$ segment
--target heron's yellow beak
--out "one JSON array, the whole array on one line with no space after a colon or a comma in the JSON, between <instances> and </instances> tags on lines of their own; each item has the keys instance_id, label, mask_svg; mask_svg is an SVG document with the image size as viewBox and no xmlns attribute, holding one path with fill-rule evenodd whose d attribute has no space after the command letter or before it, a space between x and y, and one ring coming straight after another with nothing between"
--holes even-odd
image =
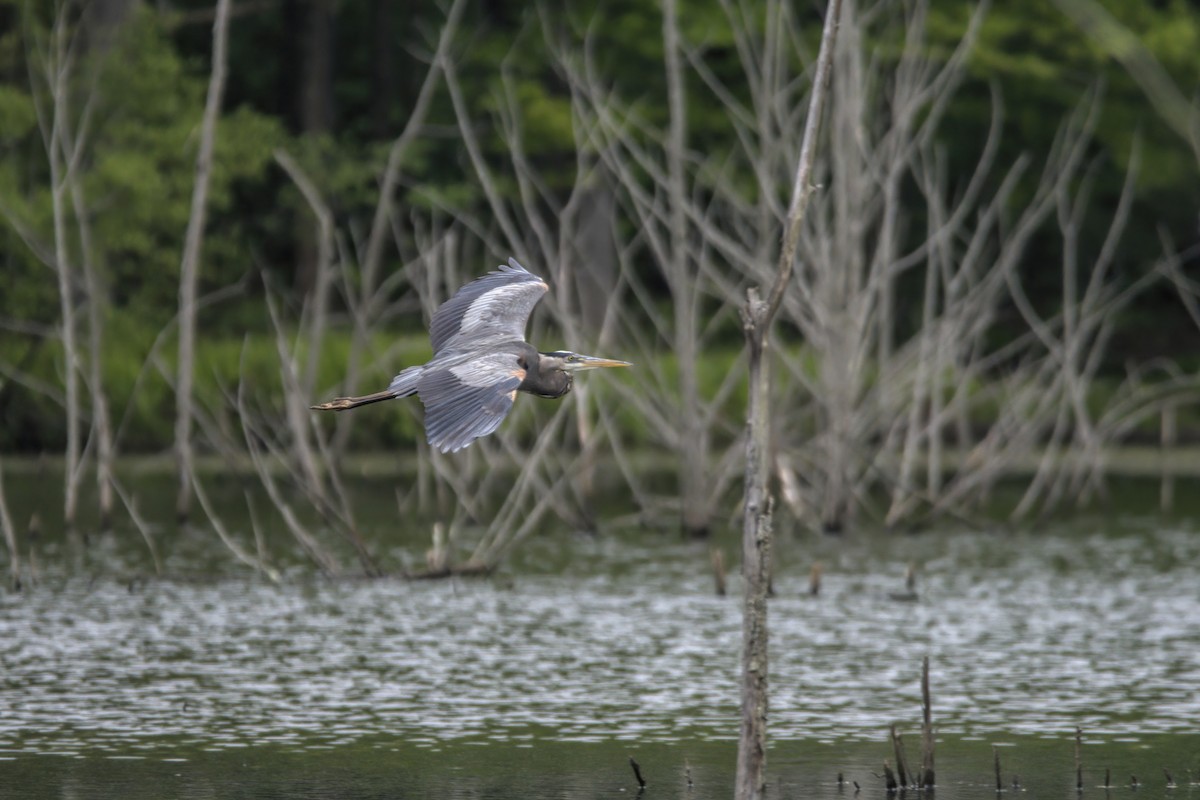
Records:
<instances>
[{"instance_id":1,"label":"heron's yellow beak","mask_svg":"<svg viewBox=\"0 0 1200 800\"><path fill-rule=\"evenodd\" d=\"M579 371L598 368L629 367L634 365L629 362L576 354L573 359L568 359L564 365L564 369L571 371Z\"/></svg>"}]
</instances>

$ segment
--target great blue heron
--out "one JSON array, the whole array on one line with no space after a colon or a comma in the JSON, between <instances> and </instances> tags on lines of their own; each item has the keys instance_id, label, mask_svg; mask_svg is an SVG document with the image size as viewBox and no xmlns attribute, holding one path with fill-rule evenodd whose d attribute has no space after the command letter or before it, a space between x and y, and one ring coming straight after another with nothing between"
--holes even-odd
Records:
<instances>
[{"instance_id":1,"label":"great blue heron","mask_svg":"<svg viewBox=\"0 0 1200 800\"><path fill-rule=\"evenodd\" d=\"M478 438L494 432L513 406L518 391L545 398L560 398L572 389L572 372L602 367L629 367L630 363L563 351L540 352L524 339L524 330L533 308L550 287L511 257L508 263L462 287L433 314L430 332L434 355L425 365L408 367L395 376L386 390L365 396L339 398L311 407L315 410L345 410L367 404L418 394L425 408L425 424L428 443L444 453L460 451Z\"/></svg>"}]
</instances>

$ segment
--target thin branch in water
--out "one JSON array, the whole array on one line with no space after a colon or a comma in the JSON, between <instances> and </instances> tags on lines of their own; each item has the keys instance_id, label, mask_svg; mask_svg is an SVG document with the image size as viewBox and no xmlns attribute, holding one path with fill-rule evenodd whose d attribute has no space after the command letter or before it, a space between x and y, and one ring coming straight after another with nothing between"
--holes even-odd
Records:
<instances>
[{"instance_id":1,"label":"thin branch in water","mask_svg":"<svg viewBox=\"0 0 1200 800\"><path fill-rule=\"evenodd\" d=\"M273 582L277 583L281 580L278 571L271 567L262 560L262 547L259 548L259 556L255 557L243 549L230 534L209 500L198 477L193 474L193 489L201 506L222 542L226 547L238 560L265 575ZM255 524L256 541L260 541L257 532Z\"/></svg>"},{"instance_id":2,"label":"thin branch in water","mask_svg":"<svg viewBox=\"0 0 1200 800\"><path fill-rule=\"evenodd\" d=\"M151 555L156 575L162 576L163 572L163 566L151 527L137 510L136 497L128 494L119 480L113 477L113 487L129 514L131 520L144 540Z\"/></svg>"},{"instance_id":3,"label":"thin branch in water","mask_svg":"<svg viewBox=\"0 0 1200 800\"><path fill-rule=\"evenodd\" d=\"M22 572L20 552L16 531L8 507L2 469L4 460L0 457L0 528L3 532L9 555L10 587L15 591L19 591L22 587Z\"/></svg>"}]
</instances>

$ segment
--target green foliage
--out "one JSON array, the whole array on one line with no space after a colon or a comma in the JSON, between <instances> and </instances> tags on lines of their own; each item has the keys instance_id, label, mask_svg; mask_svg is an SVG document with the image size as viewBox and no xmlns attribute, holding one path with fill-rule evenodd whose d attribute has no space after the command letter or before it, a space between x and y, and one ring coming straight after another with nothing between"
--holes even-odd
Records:
<instances>
[{"instance_id":1,"label":"green foliage","mask_svg":"<svg viewBox=\"0 0 1200 800\"><path fill-rule=\"evenodd\" d=\"M238 19L232 30L226 102L219 124L201 269L201 293L230 285L250 272L264 274L287 310L301 308L308 288L296 265L312 243L312 211L272 158L278 148L291 154L315 183L335 216L351 271L378 198L380 171L415 102L444 8L428 1L397 10L382 3L334 3L333 120L328 130L304 132L298 111L305 54L289 4L271 5ZM76 122L90 101L88 137L77 171L88 206L81 221L67 208L67 262L78 267L84 222L108 301L104 373L117 421L129 410L121 445L133 450L162 448L170 440L174 401L170 386L144 360L177 307L178 270L194 182L198 131L209 77L211 26L175 24L151 4L137 4L110 51L78 51L69 109ZM1160 118L1110 48L1089 39L1053 2L1015 0L992 4L970 62L970 75L949 109L939 145L947 154L952 182L971 173L990 122L992 86L1006 104L1000 165L1025 152L1044 157L1065 118L1090 88L1100 86L1103 103L1092 154L1098 166L1094 208L1085 221L1083 248L1099 247L1136 143L1142 148L1136 203L1117 270L1135 278L1160 250L1160 229L1179 242L1191 242L1200 195L1194 153ZM627 0L574 0L563 4L470 4L452 52L471 123L506 200L517 200L504 126L511 123L543 193L563 198L575 179L577 151L588 133L576 130L569 89L555 59L581 64L586 52L601 83L650 130L667 127L661 5ZM53 329L61 313L54 271L49 168L36 108L47 108L44 85L29 81L58 4L6 2L0 16L18 21L0 35L0 317ZM257 280L240 297L202 311L197 376L201 400L213 406L245 373L258 403L281 403L278 362ZM434 209L486 226L490 214L473 171L466 163L456 117L444 89L436 91L428 121L405 155L395 227L403 239L408 215ZM1143 3L1102 0L1187 94L1200 83L1200 11L1184 0ZM703 0L680 3L681 32L686 46L737 101L750 97L728 12L765 24L765 8ZM697 193L709 182L732 182L748 200L758 191L758 177L723 155L737 152L731 117L685 61L689 147L709 164L696 178ZM57 447L63 433L60 409L10 382L0 388L0 407L8 421L0 447ZM1158 296L1151 308L1121 317L1114 351L1121 357L1188 349L1161 321L1174 300ZM58 387L64 366L59 345L27 334L4 334L0 359ZM964 33L972 8L965 3L934 2L925 25L928 51L947 57ZM710 397L741 356L741 335L734 325L716 335L701 367L701 392ZM1038 240L1024 268L1032 294L1048 306L1057 302L1058 241ZM357 426L362 443L377 447L409 444L418 433L411 413L372 414ZM336 386L350 345L344 329L335 327L321 357L320 388ZM391 350L358 389L384 381L401 365L422 359L420 334ZM887 73L903 39L899 23L879 31L879 69ZM813 10L795 7L811 58L819 28ZM911 315L919 289L902 282L897 315ZM742 418L745 399L740 388L727 402L729 420ZM158 356L168 367L175 357L170 340ZM391 10L391 27L378 28L378 12ZM664 286L656 286L664 313L671 313ZM397 256L389 249L383 273L396 269ZM613 390L610 381L595 381L599 397ZM387 342L372 343L372 356L382 356ZM637 442L652 443L650 431L637 431Z\"/></svg>"},{"instance_id":2,"label":"green foliage","mask_svg":"<svg viewBox=\"0 0 1200 800\"><path fill-rule=\"evenodd\" d=\"M177 367L177 340L144 316L129 312L113 312L106 321L108 337L115 345L104 350L102 372L115 425L119 427L122 453L153 452L168 449L173 441L175 398L171 386ZM230 399L241 387L250 408L281 415L284 398L278 351L273 334L207 336L197 343L195 390L198 404L221 422L223 428L240 438L240 425ZM33 388L10 381L0 393L0 407L9 423L0 430L0 451L27 449L52 451L61 449L66 438L62 407ZM350 391L373 391L386 385L399 368L429 359L429 342L424 333L406 337L381 335L368 344L361 385ZM60 341L7 337L0 338L0 362L16 365L38 385L60 385L64 361ZM412 445L421 431L416 416L397 407L386 412L360 416L353 443L365 449ZM338 392L352 341L349 331L333 331L326 341L319 358L314 403ZM295 362L306 363L307 353L301 349Z\"/></svg>"},{"instance_id":3,"label":"green foliage","mask_svg":"<svg viewBox=\"0 0 1200 800\"><path fill-rule=\"evenodd\" d=\"M113 99L96 136L94 166L88 176L89 194L106 213L95 213L96 240L108 246L101 259L109 268L115 303L139 307L162 324L171 316L177 293L177 276L183 236L191 210L191 195L195 177L196 138L208 76L190 73L147 11L127 31L120 56L107 62L102 92ZM209 220L202 272L204 283L209 288L228 284L245 272L250 233L235 202L238 184L265 181L273 150L284 138L278 121L241 107L222 116L218 130L208 201Z\"/></svg>"},{"instance_id":4,"label":"green foliage","mask_svg":"<svg viewBox=\"0 0 1200 800\"><path fill-rule=\"evenodd\" d=\"M0 146L16 141L30 134L36 124L36 115L31 98L23 92L12 86L0 85Z\"/></svg>"},{"instance_id":5,"label":"green foliage","mask_svg":"<svg viewBox=\"0 0 1200 800\"><path fill-rule=\"evenodd\" d=\"M957 135L942 138L960 174L968 174L990 122L990 88L997 88L1005 104L1005 134L1001 143L1001 163L1011 163L1021 152L1041 156L1049 151L1062 124L1091 89L1101 90L1101 105L1092 154L1100 163L1091 211L1085 219L1084 246L1098 247L1108 226L1134 152L1140 156L1134 216L1123 242L1123 265L1129 275L1144 270L1160 248L1158 234L1165 229L1185 238L1194 224L1194 210L1200 202L1200 183L1185 177L1196 175L1196 157L1189 144L1151 108L1145 92L1106 46L1093 40L1053 3L1036 0L1013 0L991 5L970 60L970 81L949 109L947 129ZM1101 0L1102 5L1139 40L1185 95L1200 83L1200 10L1187 2L1139 3ZM948 52L961 37L972 9L966 5L934 4L929 17L928 33L932 47ZM1056 263L1058 253L1045 244L1031 253L1030 263Z\"/></svg>"},{"instance_id":6,"label":"green foliage","mask_svg":"<svg viewBox=\"0 0 1200 800\"><path fill-rule=\"evenodd\" d=\"M86 205L86 220L68 217L68 264L78 261L80 224L87 223L93 248L91 255L116 306L136 309L161 325L171 318L176 301L178 267L195 178L196 138L208 77L189 68L164 33L155 13L142 8L124 28L112 51L90 53L75 65L71 96L80 106L69 110L73 121L83 116L83 104L90 103L92 115L79 169ZM209 287L226 285L244 272L256 225L239 204L239 193L268 179L272 151L285 140L278 121L244 107L225 114L220 123L208 204L210 225L205 248L204 281ZM40 130L31 121L35 103L50 106L45 87L24 81L0 84L0 145L7 153L0 169L0 202L11 222L27 231L37 249L52 256L54 236L50 206L48 161ZM21 289L0 299L0 312L11 317L44 320L53 316L54 274L40 265L32 249L18 245L4 250Z\"/></svg>"}]
</instances>

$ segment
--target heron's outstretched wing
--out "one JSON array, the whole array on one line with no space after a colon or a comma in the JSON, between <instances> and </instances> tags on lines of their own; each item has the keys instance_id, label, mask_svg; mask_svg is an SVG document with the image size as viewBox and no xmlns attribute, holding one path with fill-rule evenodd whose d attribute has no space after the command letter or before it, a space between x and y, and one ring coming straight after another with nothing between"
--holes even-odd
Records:
<instances>
[{"instance_id":1,"label":"heron's outstretched wing","mask_svg":"<svg viewBox=\"0 0 1200 800\"><path fill-rule=\"evenodd\" d=\"M419 380L417 390L425 409L425 427L429 444L443 452L456 452L471 444L473 440L495 431L512 407L517 391L527 372L520 366L518 353L493 351L427 366Z\"/></svg>"},{"instance_id":2,"label":"heron's outstretched wing","mask_svg":"<svg viewBox=\"0 0 1200 800\"><path fill-rule=\"evenodd\" d=\"M511 257L508 264L464 286L433 314L430 333L434 353L453 347L492 340L501 341L507 339L523 340L526 324L534 306L549 289L544 279L530 273Z\"/></svg>"}]
</instances>

